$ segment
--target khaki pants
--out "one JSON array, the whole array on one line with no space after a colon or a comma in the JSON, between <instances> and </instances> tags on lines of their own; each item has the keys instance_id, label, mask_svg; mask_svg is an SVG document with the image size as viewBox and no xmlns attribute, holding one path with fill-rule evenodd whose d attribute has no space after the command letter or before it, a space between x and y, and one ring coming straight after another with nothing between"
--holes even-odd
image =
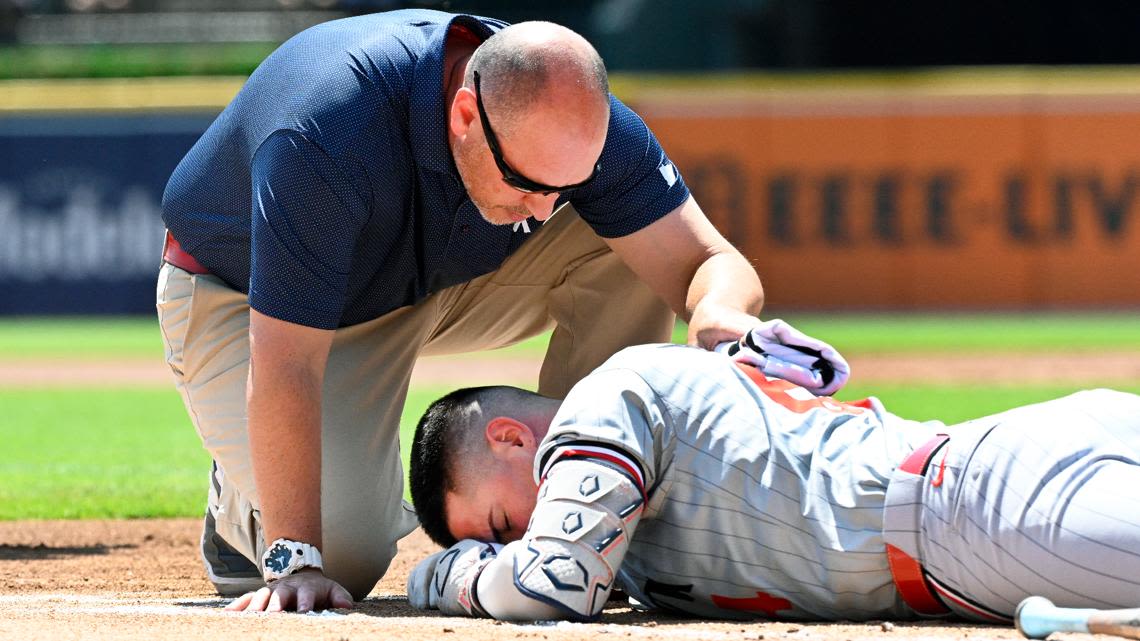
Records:
<instances>
[{"instance_id":1,"label":"khaki pants","mask_svg":"<svg viewBox=\"0 0 1140 641\"><path fill-rule=\"evenodd\" d=\"M325 375L322 406L322 530L325 572L361 600L382 576L396 552L396 541L416 527L414 513L402 499L404 475L399 450L399 421L416 357L499 348L555 327L539 378L539 393L560 398L578 380L623 346L669 340L674 315L567 205L496 271L437 293L415 305L398 309L375 320L336 330ZM211 275L194 275L164 264L158 279L157 306L168 361L193 424L219 469L210 488L209 508L216 520L218 534L242 554L257 562L266 547L259 523L258 500L247 441L245 392L249 358L247 297Z\"/></svg>"}]
</instances>

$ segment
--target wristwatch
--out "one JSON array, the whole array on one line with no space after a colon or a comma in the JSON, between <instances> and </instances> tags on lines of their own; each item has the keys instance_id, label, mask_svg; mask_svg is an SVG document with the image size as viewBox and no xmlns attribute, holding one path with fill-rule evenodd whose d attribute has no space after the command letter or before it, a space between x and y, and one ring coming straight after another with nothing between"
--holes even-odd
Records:
<instances>
[{"instance_id":1,"label":"wristwatch","mask_svg":"<svg viewBox=\"0 0 1140 641\"><path fill-rule=\"evenodd\" d=\"M306 543L281 538L274 541L263 555L263 577L268 582L290 575L303 568L310 567L319 569L323 567L320 552L316 547Z\"/></svg>"}]
</instances>

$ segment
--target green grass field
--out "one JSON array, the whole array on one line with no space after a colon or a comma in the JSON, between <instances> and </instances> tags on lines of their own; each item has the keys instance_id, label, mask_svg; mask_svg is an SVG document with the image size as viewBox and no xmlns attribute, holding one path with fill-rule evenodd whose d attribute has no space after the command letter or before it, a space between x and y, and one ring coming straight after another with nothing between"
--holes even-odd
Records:
<instances>
[{"instance_id":1,"label":"green grass field","mask_svg":"<svg viewBox=\"0 0 1140 641\"><path fill-rule=\"evenodd\" d=\"M6 455L0 462L0 520L35 518L133 518L201 515L203 509L211 460L201 446L175 389L84 389L0 390L0 434L4 435ZM431 401L450 390L443 388L413 389L402 425L414 430L414 422Z\"/></svg>"},{"instance_id":2,"label":"green grass field","mask_svg":"<svg viewBox=\"0 0 1140 641\"><path fill-rule=\"evenodd\" d=\"M1140 350L1140 315L1132 312L1005 314L955 313L947 314L776 314L808 333L824 338L844 352L893 352L985 350L1034 351L1098 349ZM54 357L93 359L112 358L161 358L162 350L157 321L150 317L97 319L65 318L0 318L0 359ZM489 354L496 355L541 354L545 341L541 337ZM673 340L684 342L684 327L679 325Z\"/></svg>"},{"instance_id":3,"label":"green grass field","mask_svg":"<svg viewBox=\"0 0 1140 641\"><path fill-rule=\"evenodd\" d=\"M173 388L123 389L113 387L94 389L0 389L0 428L6 454L0 462L0 519L189 516L202 514L209 462ZM1005 350L1028 351L1121 349L1140 352L1140 316L1133 314L1047 315L998 315L908 316L864 315L850 316L784 315L803 330L831 341L846 353ZM0 319L0 362L32 358L162 358L156 323L150 319ZM895 413L908 418L955 422L1076 391L1072 387L962 386L913 386L901 381L895 385L850 386L839 396L845 400L875 394ZM414 423L427 404L449 388L413 388L402 422L403 441L408 444ZM539 338L496 353L503 356L540 356L545 342ZM1123 388L1140 394L1140 380Z\"/></svg>"}]
</instances>

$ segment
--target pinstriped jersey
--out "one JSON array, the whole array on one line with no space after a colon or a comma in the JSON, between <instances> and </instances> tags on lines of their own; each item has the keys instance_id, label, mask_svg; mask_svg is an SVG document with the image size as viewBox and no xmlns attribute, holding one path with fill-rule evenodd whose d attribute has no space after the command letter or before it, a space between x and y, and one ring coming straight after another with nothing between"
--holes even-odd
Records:
<instances>
[{"instance_id":1,"label":"pinstriped jersey","mask_svg":"<svg viewBox=\"0 0 1140 641\"><path fill-rule=\"evenodd\" d=\"M643 481L648 501L619 573L619 584L633 598L647 605L718 618L857 619L907 616L909 612L893 586L883 543L883 506L889 476L905 456L943 427L940 422L918 423L889 414L875 398L848 404L817 396L782 380L766 378L753 368L739 367L723 355L678 345L646 345L620 351L571 390L536 455L536 481L560 451L601 447L632 460Z\"/></svg>"}]
</instances>

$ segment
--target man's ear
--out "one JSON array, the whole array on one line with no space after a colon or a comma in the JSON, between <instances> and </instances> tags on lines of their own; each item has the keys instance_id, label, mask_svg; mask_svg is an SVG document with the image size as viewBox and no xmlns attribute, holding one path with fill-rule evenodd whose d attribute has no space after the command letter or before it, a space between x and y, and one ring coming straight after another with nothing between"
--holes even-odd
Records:
<instances>
[{"instance_id":1,"label":"man's ear","mask_svg":"<svg viewBox=\"0 0 1140 641\"><path fill-rule=\"evenodd\" d=\"M492 419L486 424L485 435L489 448L494 454L505 453L509 452L512 448L519 447L529 450L533 449L536 444L536 440L533 432L527 425L512 418L500 416Z\"/></svg>"},{"instance_id":2,"label":"man's ear","mask_svg":"<svg viewBox=\"0 0 1140 641\"><path fill-rule=\"evenodd\" d=\"M454 96L449 113L449 131L456 137L461 139L465 138L479 117L475 92L469 87L460 87Z\"/></svg>"}]
</instances>

